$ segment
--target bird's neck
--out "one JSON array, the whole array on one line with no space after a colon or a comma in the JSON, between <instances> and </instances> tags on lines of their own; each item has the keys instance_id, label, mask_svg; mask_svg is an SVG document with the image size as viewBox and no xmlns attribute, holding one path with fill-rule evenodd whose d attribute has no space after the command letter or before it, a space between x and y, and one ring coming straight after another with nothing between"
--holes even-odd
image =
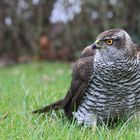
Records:
<instances>
[{"instance_id":1,"label":"bird's neck","mask_svg":"<svg viewBox=\"0 0 140 140\"><path fill-rule=\"evenodd\" d=\"M97 53L95 56L95 60L94 67L95 71L101 76L99 77L105 76L102 78L108 78L108 80L110 80L115 79L113 80L121 79L121 80L126 78L127 80L129 77L133 77L140 74L138 74L140 67L140 63L138 59L130 57L127 56L122 58L114 59L114 61L111 60L111 61L107 59L107 60L103 58L100 54Z\"/></svg>"}]
</instances>

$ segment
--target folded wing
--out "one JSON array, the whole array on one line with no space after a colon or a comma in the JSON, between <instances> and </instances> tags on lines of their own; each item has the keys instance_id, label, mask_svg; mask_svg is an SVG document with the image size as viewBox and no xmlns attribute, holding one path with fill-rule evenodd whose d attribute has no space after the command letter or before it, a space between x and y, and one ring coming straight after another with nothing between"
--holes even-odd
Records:
<instances>
[{"instance_id":1,"label":"folded wing","mask_svg":"<svg viewBox=\"0 0 140 140\"><path fill-rule=\"evenodd\" d=\"M95 50L93 50L91 46L89 46L85 48L81 54L80 58L76 61L73 67L72 76L71 84L69 89L66 95L63 99L57 101L47 106L37 110L33 111L33 113L43 113L47 112L51 110L56 110L60 108L64 109L65 113L67 117L71 117L72 116L72 112L77 108L83 95L90 80L93 75L94 71L93 73L94 67L93 69L94 58Z\"/></svg>"}]
</instances>

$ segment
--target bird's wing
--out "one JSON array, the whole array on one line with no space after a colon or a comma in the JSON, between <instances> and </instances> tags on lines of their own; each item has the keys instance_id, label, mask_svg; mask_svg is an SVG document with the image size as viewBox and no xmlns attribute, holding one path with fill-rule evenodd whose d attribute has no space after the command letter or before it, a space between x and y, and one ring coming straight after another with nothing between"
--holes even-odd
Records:
<instances>
[{"instance_id":1,"label":"bird's wing","mask_svg":"<svg viewBox=\"0 0 140 140\"><path fill-rule=\"evenodd\" d=\"M77 108L81 98L82 98L83 94L85 91L86 87L87 87L90 80L93 75L93 68L94 58L95 50L92 50L91 46L85 48L81 55L80 59L76 61L73 67L72 78L71 84L69 89L63 101L62 105L64 109L67 116L69 117L71 116L73 111Z\"/></svg>"},{"instance_id":2,"label":"bird's wing","mask_svg":"<svg viewBox=\"0 0 140 140\"><path fill-rule=\"evenodd\" d=\"M72 116L72 112L77 108L81 98L82 98L83 94L85 91L86 87L87 87L90 80L93 75L93 68L94 58L95 50L93 50L91 46L89 46L85 48L81 54L80 58L76 61L73 67L72 78L70 87L65 97L62 99L55 102L40 109L33 111L33 113L43 113L47 112L51 110L56 110L60 108L63 108L67 117L71 117Z\"/></svg>"}]
</instances>

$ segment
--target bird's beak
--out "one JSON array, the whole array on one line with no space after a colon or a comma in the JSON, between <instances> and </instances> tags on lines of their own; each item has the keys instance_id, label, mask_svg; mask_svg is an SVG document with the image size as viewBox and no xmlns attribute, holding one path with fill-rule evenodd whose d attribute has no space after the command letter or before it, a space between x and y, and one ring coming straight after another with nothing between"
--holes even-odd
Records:
<instances>
[{"instance_id":1,"label":"bird's beak","mask_svg":"<svg viewBox=\"0 0 140 140\"><path fill-rule=\"evenodd\" d=\"M96 40L91 46L92 46L92 49L101 49L105 47L103 46L102 46L98 43L100 43L100 40Z\"/></svg>"},{"instance_id":2,"label":"bird's beak","mask_svg":"<svg viewBox=\"0 0 140 140\"><path fill-rule=\"evenodd\" d=\"M92 49L98 49L99 44L99 40L97 40L91 45L92 47Z\"/></svg>"}]
</instances>

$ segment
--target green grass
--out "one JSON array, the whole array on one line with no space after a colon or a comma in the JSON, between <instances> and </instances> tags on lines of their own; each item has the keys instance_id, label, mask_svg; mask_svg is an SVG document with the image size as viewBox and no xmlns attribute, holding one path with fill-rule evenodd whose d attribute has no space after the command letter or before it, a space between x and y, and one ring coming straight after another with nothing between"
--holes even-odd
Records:
<instances>
[{"instance_id":1,"label":"green grass","mask_svg":"<svg viewBox=\"0 0 140 140\"><path fill-rule=\"evenodd\" d=\"M18 139L29 140L82 140L128 140L140 140L140 121L134 118L129 120L128 119L128 123L122 123L113 128L108 128L104 126L97 128L96 132L93 132L91 129L77 126L77 123L71 123L64 117L63 111L50 113L44 116L42 115L32 115L31 111L37 108L41 107L54 101L64 96L69 86L70 80L71 69L69 64L59 63L41 62L43 63L34 63L15 66L7 68L1 68L0 71L0 140L8 140L6 139L14 140ZM5 114L8 117L4 118Z\"/></svg>"}]
</instances>

